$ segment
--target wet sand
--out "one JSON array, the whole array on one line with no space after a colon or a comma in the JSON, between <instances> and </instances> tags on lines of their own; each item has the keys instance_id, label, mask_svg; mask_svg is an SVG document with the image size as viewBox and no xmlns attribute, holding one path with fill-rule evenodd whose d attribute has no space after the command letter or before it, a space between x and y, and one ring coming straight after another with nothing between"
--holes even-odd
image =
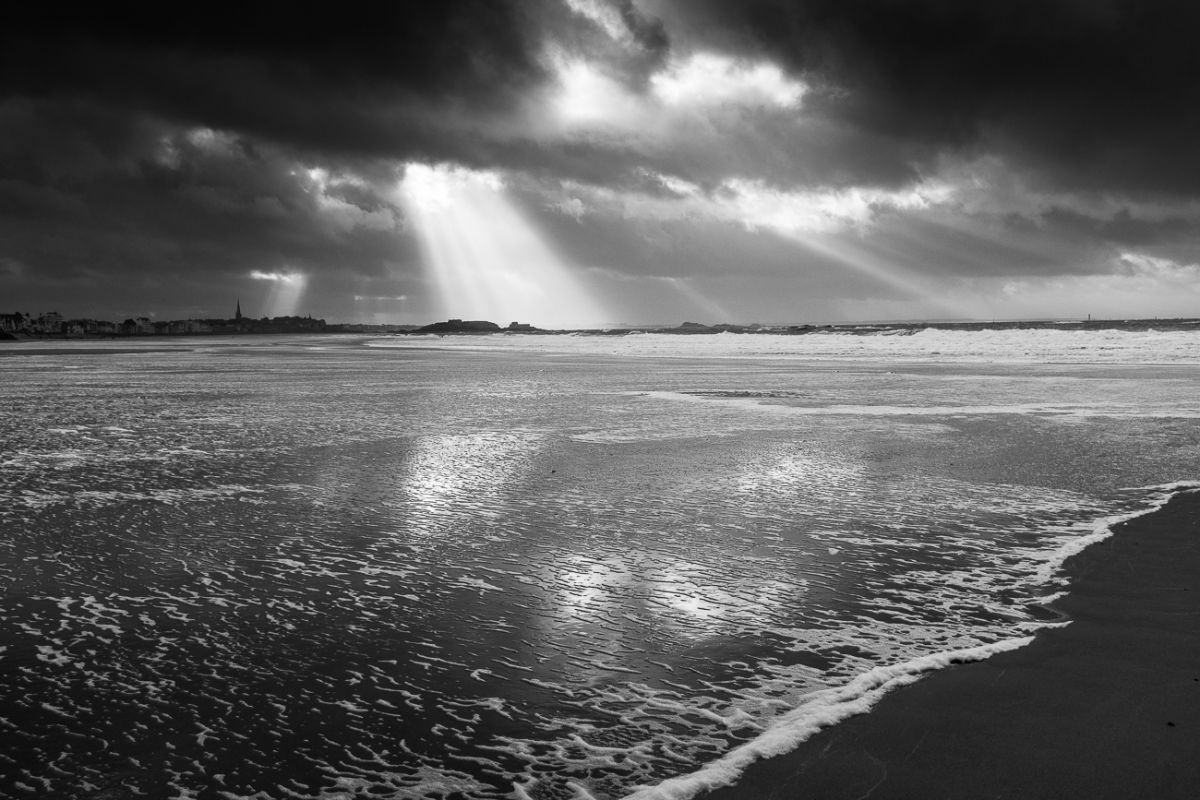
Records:
<instances>
[{"instance_id":1,"label":"wet sand","mask_svg":"<svg viewBox=\"0 0 1200 800\"><path fill-rule=\"evenodd\" d=\"M983 661L954 666L886 696L872 711L823 730L790 754L754 763L737 784L702 796L707 800L766 800L770 798L805 798L809 800L979 798L1195 798L1200 788L1200 493L1177 496L1162 510L1117 526L1116 535L1072 558L1067 565L1072 592L1054 604L1074 621L1068 626L1041 632L1030 646Z\"/></svg>"}]
</instances>

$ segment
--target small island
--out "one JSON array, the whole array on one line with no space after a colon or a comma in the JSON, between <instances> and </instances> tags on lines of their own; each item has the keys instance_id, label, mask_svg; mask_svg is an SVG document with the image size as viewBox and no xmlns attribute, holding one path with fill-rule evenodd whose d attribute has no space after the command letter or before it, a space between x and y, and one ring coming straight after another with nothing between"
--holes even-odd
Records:
<instances>
[{"instance_id":1,"label":"small island","mask_svg":"<svg viewBox=\"0 0 1200 800\"><path fill-rule=\"evenodd\" d=\"M419 334L435 334L439 335L454 334L483 334L509 332L532 333L549 333L555 331L547 331L526 323L512 322L505 329L493 322L485 320L465 320L457 318L453 318L448 320L431 324L405 331L402 333Z\"/></svg>"}]
</instances>

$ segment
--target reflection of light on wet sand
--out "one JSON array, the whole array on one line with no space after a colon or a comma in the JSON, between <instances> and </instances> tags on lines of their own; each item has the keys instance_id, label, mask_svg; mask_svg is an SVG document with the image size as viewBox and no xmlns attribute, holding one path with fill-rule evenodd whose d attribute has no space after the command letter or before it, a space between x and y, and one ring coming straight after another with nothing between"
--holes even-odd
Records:
<instances>
[{"instance_id":1,"label":"reflection of light on wet sand","mask_svg":"<svg viewBox=\"0 0 1200 800\"><path fill-rule=\"evenodd\" d=\"M821 454L810 454L787 453L767 462L749 461L743 462L737 478L736 487L739 492L776 491L790 487L821 487L825 492L835 488L861 485L865 470L863 464L831 459Z\"/></svg>"},{"instance_id":2,"label":"reflection of light on wet sand","mask_svg":"<svg viewBox=\"0 0 1200 800\"><path fill-rule=\"evenodd\" d=\"M729 609L729 602L732 598L723 592L724 597L718 600L708 593L710 599L704 600L694 594L685 593L668 596L671 607L686 616L690 625L715 633L719 627L719 623L726 615ZM700 591L698 585L695 590Z\"/></svg>"},{"instance_id":3,"label":"reflection of light on wet sand","mask_svg":"<svg viewBox=\"0 0 1200 800\"><path fill-rule=\"evenodd\" d=\"M634 642L664 635L675 642L695 642L712 637L731 634L762 618L764 606L795 593L801 584L779 582L768 575L753 575L741 565L733 566L733 573L715 572L713 564L673 563L672 553L667 551L650 558L647 553L627 554L605 553L602 561L577 554L564 554L560 559L545 562L539 570L539 584L550 592L550 607L554 610L546 622L555 628L584 626L609 630L609 637ZM736 580L734 586L721 585L732 577Z\"/></svg>"},{"instance_id":4,"label":"reflection of light on wet sand","mask_svg":"<svg viewBox=\"0 0 1200 800\"><path fill-rule=\"evenodd\" d=\"M429 532L427 523L461 514L495 516L504 502L504 491L511 481L520 475L523 464L536 447L536 443L527 438L511 434L485 432L468 434L442 434L418 438L409 453L398 494L410 514L410 520L420 530Z\"/></svg>"},{"instance_id":5,"label":"reflection of light on wet sand","mask_svg":"<svg viewBox=\"0 0 1200 800\"><path fill-rule=\"evenodd\" d=\"M646 584L650 589L657 623L693 640L732 634L741 631L749 624L762 620L767 610L787 598L794 598L803 587L803 581L788 583L771 578L769 565L743 560L735 564L731 562L724 570L707 565L681 563L678 568L668 568L655 580ZM763 567L760 574L756 566Z\"/></svg>"},{"instance_id":6,"label":"reflection of light on wet sand","mask_svg":"<svg viewBox=\"0 0 1200 800\"><path fill-rule=\"evenodd\" d=\"M588 605L605 594L605 587L617 582L618 573L605 563L589 563L583 556L574 556L565 560L565 569L557 575L558 583L563 587L558 596L560 606L577 614L583 613ZM581 568L573 569L572 564L579 564Z\"/></svg>"},{"instance_id":7,"label":"reflection of light on wet sand","mask_svg":"<svg viewBox=\"0 0 1200 800\"><path fill-rule=\"evenodd\" d=\"M661 570L646 584L652 601L650 608L655 611L661 623L673 627L682 627L695 634L708 635L717 633L726 619L737 607L738 600L708 581L697 580L696 574L704 575L710 571L698 564L681 562Z\"/></svg>"}]
</instances>

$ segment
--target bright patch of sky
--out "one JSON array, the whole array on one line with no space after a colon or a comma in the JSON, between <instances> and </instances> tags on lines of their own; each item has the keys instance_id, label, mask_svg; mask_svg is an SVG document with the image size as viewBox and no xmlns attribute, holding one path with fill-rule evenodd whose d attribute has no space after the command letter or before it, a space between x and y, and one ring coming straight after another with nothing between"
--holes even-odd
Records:
<instances>
[{"instance_id":1,"label":"bright patch of sky","mask_svg":"<svg viewBox=\"0 0 1200 800\"><path fill-rule=\"evenodd\" d=\"M581 60L557 59L555 65L558 77L559 91L553 101L554 110L561 121L569 127L635 128L646 115L648 110L641 98L626 90L620 83L604 74L600 69Z\"/></svg>"},{"instance_id":2,"label":"bright patch of sky","mask_svg":"<svg viewBox=\"0 0 1200 800\"><path fill-rule=\"evenodd\" d=\"M295 316L305 296L309 277L302 272L280 270L270 271L252 270L249 275L252 280L268 282L271 287L263 305L266 317Z\"/></svg>"},{"instance_id":3,"label":"bright patch of sky","mask_svg":"<svg viewBox=\"0 0 1200 800\"><path fill-rule=\"evenodd\" d=\"M702 191L701 187L696 184L678 177L659 173L651 173L654 178L670 191L677 195L685 197L691 197L699 195Z\"/></svg>"},{"instance_id":4,"label":"bright patch of sky","mask_svg":"<svg viewBox=\"0 0 1200 800\"><path fill-rule=\"evenodd\" d=\"M764 62L747 62L712 53L696 53L685 60L673 63L665 70L651 77L651 85L655 96L668 106L682 108L715 106L719 105L762 106L789 108L798 106L806 90L805 84L788 78L777 65Z\"/></svg>"},{"instance_id":5,"label":"bright patch of sky","mask_svg":"<svg viewBox=\"0 0 1200 800\"><path fill-rule=\"evenodd\" d=\"M254 280L291 284L302 280L303 276L299 274L279 271L269 271L253 270L249 273L249 277Z\"/></svg>"},{"instance_id":6,"label":"bright patch of sky","mask_svg":"<svg viewBox=\"0 0 1200 800\"><path fill-rule=\"evenodd\" d=\"M738 60L717 54L699 53L673 63L651 76L647 92L637 91L606 70L604 64L571 55L556 47L548 47L544 58L556 78L546 101L552 119L560 124L559 134L570 136L585 132L605 131L625 135L631 140L693 136L694 115L720 114L729 109L763 109L781 113L795 113L807 88L804 83L788 78L779 67L769 63ZM534 124L543 126L547 117L543 110L533 110Z\"/></svg>"},{"instance_id":7,"label":"bright patch of sky","mask_svg":"<svg viewBox=\"0 0 1200 800\"><path fill-rule=\"evenodd\" d=\"M209 128L201 127L191 129L185 133L185 137L192 146L202 150L214 150L225 151L230 149L236 144L236 136Z\"/></svg>"},{"instance_id":8,"label":"bright patch of sky","mask_svg":"<svg viewBox=\"0 0 1200 800\"><path fill-rule=\"evenodd\" d=\"M698 185L678 177L651 173L673 196L635 192L621 193L603 188L567 182L563 187L572 197L573 216L580 214L582 205L590 212L618 214L623 217L657 220L682 219L736 222L751 230L763 229L796 236L813 233L830 233L869 226L879 214L891 211L918 211L953 202L954 187L934 181L924 182L902 190L890 190L868 187L779 189L756 179L732 178L725 181L714 191L706 192Z\"/></svg>"},{"instance_id":9,"label":"bright patch of sky","mask_svg":"<svg viewBox=\"0 0 1200 800\"><path fill-rule=\"evenodd\" d=\"M767 186L761 181L731 179L723 184L728 193L720 193L715 200L716 207L751 229L767 228L790 234L824 233L868 225L878 213L889 210L907 211L925 209L948 201L953 193L950 187L939 184L924 184L898 191L864 187L853 187L844 189L782 190Z\"/></svg>"},{"instance_id":10,"label":"bright patch of sky","mask_svg":"<svg viewBox=\"0 0 1200 800\"><path fill-rule=\"evenodd\" d=\"M600 0L566 0L566 5L575 12L597 24L612 40L619 42L626 43L631 40L628 30L616 8Z\"/></svg>"}]
</instances>

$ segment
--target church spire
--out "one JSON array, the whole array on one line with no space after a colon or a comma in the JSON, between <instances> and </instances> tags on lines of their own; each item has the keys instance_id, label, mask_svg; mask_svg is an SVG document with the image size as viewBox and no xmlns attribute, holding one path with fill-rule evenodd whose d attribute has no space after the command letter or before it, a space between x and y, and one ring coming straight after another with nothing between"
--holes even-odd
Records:
<instances>
[{"instance_id":1,"label":"church spire","mask_svg":"<svg viewBox=\"0 0 1200 800\"><path fill-rule=\"evenodd\" d=\"M240 298L238 298L236 312L235 316L235 320L240 322L242 319L242 313L240 307Z\"/></svg>"}]
</instances>

